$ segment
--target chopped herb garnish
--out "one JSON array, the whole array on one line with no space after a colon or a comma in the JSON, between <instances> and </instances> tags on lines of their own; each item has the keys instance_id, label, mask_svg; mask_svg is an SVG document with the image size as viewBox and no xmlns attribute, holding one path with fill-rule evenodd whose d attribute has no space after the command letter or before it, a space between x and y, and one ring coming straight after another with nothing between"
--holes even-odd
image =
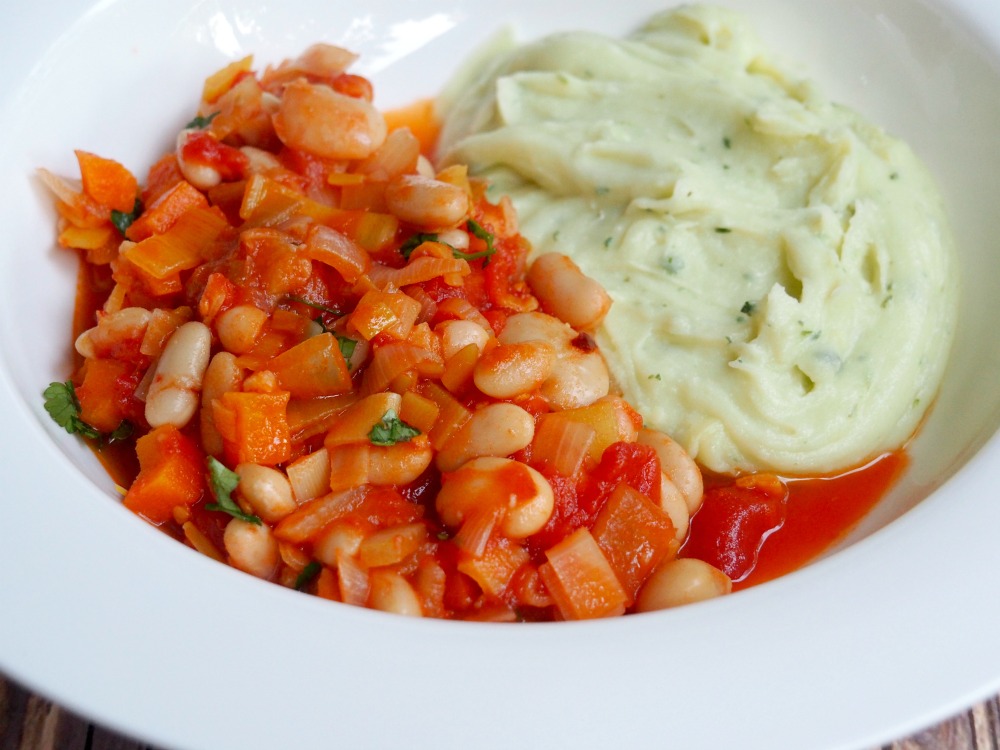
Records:
<instances>
[{"instance_id":1,"label":"chopped herb garnish","mask_svg":"<svg viewBox=\"0 0 1000 750\"><path fill-rule=\"evenodd\" d=\"M613 237L608 236L610 237L606 237L603 244L605 248L609 248L611 245L613 241Z\"/></svg>"},{"instance_id":2,"label":"chopped herb garnish","mask_svg":"<svg viewBox=\"0 0 1000 750\"><path fill-rule=\"evenodd\" d=\"M348 337L335 334L338 341L341 353L345 360L348 360L348 366L350 366L349 361L351 357L352 357L358 342L354 339Z\"/></svg>"},{"instance_id":3,"label":"chopped herb garnish","mask_svg":"<svg viewBox=\"0 0 1000 750\"><path fill-rule=\"evenodd\" d=\"M488 258L493 255L496 251L494 244L494 235L472 219L467 220L467 229L472 235L486 243L486 250L479 253L469 254L464 254L460 256L468 260L475 258L485 257L484 266L488 264Z\"/></svg>"},{"instance_id":4,"label":"chopped herb garnish","mask_svg":"<svg viewBox=\"0 0 1000 750\"><path fill-rule=\"evenodd\" d=\"M218 111L205 116L199 115L192 119L185 127L185 129L202 129L208 126L220 113Z\"/></svg>"},{"instance_id":5,"label":"chopped herb garnish","mask_svg":"<svg viewBox=\"0 0 1000 750\"><path fill-rule=\"evenodd\" d=\"M294 588L299 591L303 591L319 574L322 568L320 563L314 560L308 563L297 576L294 584Z\"/></svg>"},{"instance_id":6,"label":"chopped herb garnish","mask_svg":"<svg viewBox=\"0 0 1000 750\"><path fill-rule=\"evenodd\" d=\"M210 488L216 502L205 505L206 510L225 512L236 518L249 523L260 525L262 521L257 516L245 513L232 498L231 494L239 482L239 475L229 469L211 455L207 460Z\"/></svg>"},{"instance_id":7,"label":"chopped herb garnish","mask_svg":"<svg viewBox=\"0 0 1000 750\"><path fill-rule=\"evenodd\" d=\"M409 238L400 248L400 252L404 258L408 260L413 251L418 247L425 242L439 242L437 234L419 233Z\"/></svg>"},{"instance_id":8,"label":"chopped herb garnish","mask_svg":"<svg viewBox=\"0 0 1000 750\"><path fill-rule=\"evenodd\" d=\"M746 315L753 315L756 310L756 305L750 301L746 301L742 307L740 312Z\"/></svg>"},{"instance_id":9,"label":"chopped herb garnish","mask_svg":"<svg viewBox=\"0 0 1000 750\"><path fill-rule=\"evenodd\" d=\"M402 442L406 442L421 434L419 430L404 422L400 419L394 410L390 409L385 414L380 422L373 426L368 436L371 443L378 446L390 446Z\"/></svg>"},{"instance_id":10,"label":"chopped herb garnish","mask_svg":"<svg viewBox=\"0 0 1000 750\"><path fill-rule=\"evenodd\" d=\"M723 144L726 149L731 149L731 145L732 147L731 141L729 137L723 137L723 141L722 139Z\"/></svg>"},{"instance_id":11,"label":"chopped herb garnish","mask_svg":"<svg viewBox=\"0 0 1000 750\"><path fill-rule=\"evenodd\" d=\"M79 434L87 438L96 439L101 438L101 433L97 429L80 419L80 406L72 381L66 381L65 383L53 382L42 392L45 399L44 408L55 422L71 434Z\"/></svg>"},{"instance_id":12,"label":"chopped herb garnish","mask_svg":"<svg viewBox=\"0 0 1000 750\"><path fill-rule=\"evenodd\" d=\"M107 435L108 442L116 442L125 440L131 437L134 432L134 425L130 422L126 420L123 420L116 429Z\"/></svg>"},{"instance_id":13,"label":"chopped herb garnish","mask_svg":"<svg viewBox=\"0 0 1000 750\"><path fill-rule=\"evenodd\" d=\"M290 295L286 298L292 302L296 302L317 310L324 313L340 317L341 313L338 309L326 306L318 303L312 302L302 297Z\"/></svg>"},{"instance_id":14,"label":"chopped herb garnish","mask_svg":"<svg viewBox=\"0 0 1000 750\"><path fill-rule=\"evenodd\" d=\"M731 232L731 228L725 227L716 227L715 232L722 234L732 233Z\"/></svg>"},{"instance_id":15,"label":"chopped herb garnish","mask_svg":"<svg viewBox=\"0 0 1000 750\"><path fill-rule=\"evenodd\" d=\"M139 216L142 212L143 206L141 201L137 196L131 213L127 213L115 210L111 210L111 221L123 237L129 227Z\"/></svg>"},{"instance_id":16,"label":"chopped herb garnish","mask_svg":"<svg viewBox=\"0 0 1000 750\"><path fill-rule=\"evenodd\" d=\"M649 381L650 380L654 380L661 381L662 379L661 375L660 373L656 373L648 376Z\"/></svg>"}]
</instances>

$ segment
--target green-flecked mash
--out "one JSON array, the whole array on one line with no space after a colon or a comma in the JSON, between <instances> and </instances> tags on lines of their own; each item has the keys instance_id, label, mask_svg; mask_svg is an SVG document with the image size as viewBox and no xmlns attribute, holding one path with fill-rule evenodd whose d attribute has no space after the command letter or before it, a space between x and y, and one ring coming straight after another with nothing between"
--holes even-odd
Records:
<instances>
[{"instance_id":1,"label":"green-flecked mash","mask_svg":"<svg viewBox=\"0 0 1000 750\"><path fill-rule=\"evenodd\" d=\"M442 159L463 162L493 181L492 192L511 196L536 253L564 252L606 287L615 303L596 336L618 385L647 421L675 437L705 468L721 472L768 470L790 475L824 473L852 467L906 442L935 396L949 350L956 315L957 270L941 199L927 171L906 145L821 94L774 62L740 15L717 8L691 6L662 13L624 40L588 33L559 34L526 46L500 43L467 67L442 98Z\"/></svg>"}]
</instances>

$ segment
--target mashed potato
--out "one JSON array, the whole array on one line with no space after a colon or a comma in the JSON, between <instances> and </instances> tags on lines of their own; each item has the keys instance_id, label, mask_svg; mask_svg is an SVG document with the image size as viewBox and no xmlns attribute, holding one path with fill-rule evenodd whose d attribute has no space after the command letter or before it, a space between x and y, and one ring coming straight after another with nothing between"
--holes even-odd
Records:
<instances>
[{"instance_id":1,"label":"mashed potato","mask_svg":"<svg viewBox=\"0 0 1000 750\"><path fill-rule=\"evenodd\" d=\"M624 41L587 33L563 33L527 46L499 45L468 67L443 98L442 158L467 162L495 182L493 190L511 195L537 253L563 251L607 287L615 302L597 337L619 386L652 425L675 436L705 467L717 471L769 470L787 474L823 473L849 467L904 443L916 428L939 386L952 335L956 308L956 268L942 202L927 172L908 147L793 77L772 60L741 17L722 9L694 6L663 13Z\"/></svg>"}]
</instances>

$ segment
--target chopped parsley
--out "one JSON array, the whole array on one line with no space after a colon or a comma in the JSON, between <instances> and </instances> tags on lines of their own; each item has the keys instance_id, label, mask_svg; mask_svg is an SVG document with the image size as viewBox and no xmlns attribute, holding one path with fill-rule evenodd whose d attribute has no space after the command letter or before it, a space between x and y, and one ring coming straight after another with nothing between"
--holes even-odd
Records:
<instances>
[{"instance_id":1,"label":"chopped parsley","mask_svg":"<svg viewBox=\"0 0 1000 750\"><path fill-rule=\"evenodd\" d=\"M425 242L439 242L438 234L429 233L418 233L409 238L400 248L400 252L405 259L409 260L410 256L415 249ZM453 253L457 251L452 247Z\"/></svg>"},{"instance_id":2,"label":"chopped parsley","mask_svg":"<svg viewBox=\"0 0 1000 750\"><path fill-rule=\"evenodd\" d=\"M394 410L390 409L385 413L380 422L373 426L368 436L371 443L378 446L391 446L401 442L406 442L421 434L419 430L404 422L400 419Z\"/></svg>"},{"instance_id":3,"label":"chopped parsley","mask_svg":"<svg viewBox=\"0 0 1000 750\"><path fill-rule=\"evenodd\" d=\"M752 302L746 301L739 312L749 316L754 314L756 310L756 305Z\"/></svg>"},{"instance_id":4,"label":"chopped parsley","mask_svg":"<svg viewBox=\"0 0 1000 750\"><path fill-rule=\"evenodd\" d=\"M731 140L727 135L727 137L723 137L722 141L724 148L729 149L731 149L732 145Z\"/></svg>"},{"instance_id":5,"label":"chopped parsley","mask_svg":"<svg viewBox=\"0 0 1000 750\"><path fill-rule=\"evenodd\" d=\"M207 510L224 512L236 518L249 523L260 525L262 520L255 515L245 513L232 498L231 494L239 482L239 475L229 469L211 455L207 460L210 488L216 502L205 505Z\"/></svg>"},{"instance_id":6,"label":"chopped parsley","mask_svg":"<svg viewBox=\"0 0 1000 750\"><path fill-rule=\"evenodd\" d=\"M134 428L130 422L124 419L112 433L103 433L80 418L81 407L71 380L64 382L52 382L43 392L45 410L56 423L71 434L78 434L84 437L109 443L124 440L132 435Z\"/></svg>"},{"instance_id":7,"label":"chopped parsley","mask_svg":"<svg viewBox=\"0 0 1000 750\"><path fill-rule=\"evenodd\" d=\"M209 125L220 113L218 111L205 116L199 115L192 119L185 127L185 129L203 129Z\"/></svg>"},{"instance_id":8,"label":"chopped parsley","mask_svg":"<svg viewBox=\"0 0 1000 750\"><path fill-rule=\"evenodd\" d=\"M319 574L321 570L321 564L315 560L308 563L297 576L294 584L294 588L299 591L303 591Z\"/></svg>"},{"instance_id":9,"label":"chopped parsley","mask_svg":"<svg viewBox=\"0 0 1000 750\"><path fill-rule=\"evenodd\" d=\"M404 258L408 260L415 249L425 242L436 242L448 246L454 258L469 261L481 258L487 259L484 264L488 264L488 258L496 252L494 245L494 235L486 230L474 220L470 219L467 222L467 230L474 236L484 241L487 246L485 250L473 253L462 251L447 243L442 242L437 234L429 233L419 233L412 236L400 246L400 252Z\"/></svg>"},{"instance_id":10,"label":"chopped parsley","mask_svg":"<svg viewBox=\"0 0 1000 750\"><path fill-rule=\"evenodd\" d=\"M358 342L354 339L342 335L334 334L337 339L341 353L345 360L348 360L348 367L350 358L352 357Z\"/></svg>"},{"instance_id":11,"label":"chopped parsley","mask_svg":"<svg viewBox=\"0 0 1000 750\"><path fill-rule=\"evenodd\" d=\"M660 373L656 373L648 376L649 381L650 380L654 380L661 381L662 379L661 375Z\"/></svg>"},{"instance_id":12,"label":"chopped parsley","mask_svg":"<svg viewBox=\"0 0 1000 750\"><path fill-rule=\"evenodd\" d=\"M115 210L111 210L111 221L123 237L129 227L139 216L142 213L143 207L141 200L137 197L134 204L132 212L128 213Z\"/></svg>"},{"instance_id":13,"label":"chopped parsley","mask_svg":"<svg viewBox=\"0 0 1000 750\"><path fill-rule=\"evenodd\" d=\"M719 226L721 227L715 227L715 231L716 233L725 234L731 233L732 229L727 227L723 227Z\"/></svg>"},{"instance_id":14,"label":"chopped parsley","mask_svg":"<svg viewBox=\"0 0 1000 750\"><path fill-rule=\"evenodd\" d=\"M340 316L342 313L337 309L313 302L302 297L288 294L287 299L307 306L311 308L330 315L336 316Z\"/></svg>"}]
</instances>

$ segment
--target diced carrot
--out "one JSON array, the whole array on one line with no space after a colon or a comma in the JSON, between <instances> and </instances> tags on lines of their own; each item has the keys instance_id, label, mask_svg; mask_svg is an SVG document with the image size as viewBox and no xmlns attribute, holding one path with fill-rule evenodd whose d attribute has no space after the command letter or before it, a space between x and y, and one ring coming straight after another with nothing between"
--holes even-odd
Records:
<instances>
[{"instance_id":1,"label":"diced carrot","mask_svg":"<svg viewBox=\"0 0 1000 750\"><path fill-rule=\"evenodd\" d=\"M137 440L136 448L140 465L140 472L123 500L125 506L156 525L171 520L175 506L191 507L202 497L206 488L204 466L204 458L195 443L172 425L165 425L155 429Z\"/></svg>"},{"instance_id":2,"label":"diced carrot","mask_svg":"<svg viewBox=\"0 0 1000 750\"><path fill-rule=\"evenodd\" d=\"M399 416L402 421L416 428L425 434L430 432L434 425L440 412L440 408L434 401L411 390L402 393Z\"/></svg>"},{"instance_id":3,"label":"diced carrot","mask_svg":"<svg viewBox=\"0 0 1000 750\"><path fill-rule=\"evenodd\" d=\"M227 441L225 431L216 418L216 425L226 442L227 456L231 453L235 463L255 463L271 465L288 460L291 456L291 443L287 417L287 406L291 395L286 391L275 393L226 392L218 401L233 413L233 438Z\"/></svg>"},{"instance_id":4,"label":"diced carrot","mask_svg":"<svg viewBox=\"0 0 1000 750\"><path fill-rule=\"evenodd\" d=\"M208 208L208 199L186 180L181 180L165 191L146 207L142 213L126 230L126 237L130 240L139 242L155 234L162 234L171 228L183 214L194 207Z\"/></svg>"},{"instance_id":5,"label":"diced carrot","mask_svg":"<svg viewBox=\"0 0 1000 750\"><path fill-rule=\"evenodd\" d=\"M471 382L475 366L479 359L480 352L478 346L474 343L470 343L456 353L445 362L444 371L441 377L441 383L451 392L457 394L468 386Z\"/></svg>"},{"instance_id":6,"label":"diced carrot","mask_svg":"<svg viewBox=\"0 0 1000 750\"><path fill-rule=\"evenodd\" d=\"M110 209L128 213L133 210L138 194L138 183L132 173L119 163L82 150L75 151L80 168L84 192L98 203Z\"/></svg>"},{"instance_id":7,"label":"diced carrot","mask_svg":"<svg viewBox=\"0 0 1000 750\"><path fill-rule=\"evenodd\" d=\"M675 530L670 518L658 505L623 482L618 485L599 514L591 530L595 540L617 576L627 596L626 606L631 605L639 589L649 575L664 558L675 555L679 545L675 538Z\"/></svg>"},{"instance_id":8,"label":"diced carrot","mask_svg":"<svg viewBox=\"0 0 1000 750\"><path fill-rule=\"evenodd\" d=\"M372 340L378 333L385 333L396 339L406 339L416 321L420 308L420 304L402 292L373 291L368 292L363 296L350 316L347 323L348 330L359 334L367 340Z\"/></svg>"},{"instance_id":9,"label":"diced carrot","mask_svg":"<svg viewBox=\"0 0 1000 750\"><path fill-rule=\"evenodd\" d=\"M544 553L549 561L540 566L539 572L563 619L587 619L620 615L624 613L627 596L607 559L588 529L581 527Z\"/></svg>"},{"instance_id":10,"label":"diced carrot","mask_svg":"<svg viewBox=\"0 0 1000 750\"><path fill-rule=\"evenodd\" d=\"M346 362L341 352L339 342L331 332L311 337L292 347L271 360L268 369L275 373L282 388L289 391L294 398L310 398L342 394L351 390L352 382Z\"/></svg>"},{"instance_id":11,"label":"diced carrot","mask_svg":"<svg viewBox=\"0 0 1000 750\"><path fill-rule=\"evenodd\" d=\"M135 407L134 392L143 373L135 362L122 359L87 359L83 381L75 391L81 407L80 419L102 432L109 433L118 428L122 421L133 417Z\"/></svg>"}]
</instances>

